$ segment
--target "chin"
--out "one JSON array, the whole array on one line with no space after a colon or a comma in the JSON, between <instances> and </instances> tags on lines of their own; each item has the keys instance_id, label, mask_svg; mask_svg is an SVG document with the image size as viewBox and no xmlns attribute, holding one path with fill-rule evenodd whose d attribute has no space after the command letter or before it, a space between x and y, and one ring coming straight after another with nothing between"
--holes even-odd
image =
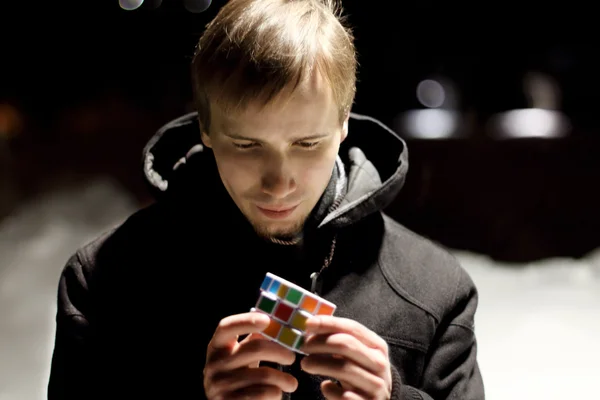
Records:
<instances>
[{"instance_id":1,"label":"chin","mask_svg":"<svg viewBox=\"0 0 600 400\"><path fill-rule=\"evenodd\" d=\"M291 221L284 224L282 223L266 223L263 221L251 221L252 226L258 235L264 238L276 238L285 240L294 238L302 231L304 224L304 219L301 220Z\"/></svg>"},{"instance_id":2,"label":"chin","mask_svg":"<svg viewBox=\"0 0 600 400\"><path fill-rule=\"evenodd\" d=\"M254 225L254 228L258 235L265 238L276 238L285 240L287 239L291 239L295 237L301 232L301 228L295 226L287 229L277 228L271 228L259 225Z\"/></svg>"}]
</instances>

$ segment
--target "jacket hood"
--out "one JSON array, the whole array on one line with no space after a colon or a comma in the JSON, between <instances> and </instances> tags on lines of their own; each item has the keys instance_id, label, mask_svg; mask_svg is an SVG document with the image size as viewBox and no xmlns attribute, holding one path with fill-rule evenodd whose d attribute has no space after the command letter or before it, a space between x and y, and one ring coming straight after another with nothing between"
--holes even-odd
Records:
<instances>
[{"instance_id":1,"label":"jacket hood","mask_svg":"<svg viewBox=\"0 0 600 400\"><path fill-rule=\"evenodd\" d=\"M319 226L329 226L338 228L349 225L373 213L383 210L394 200L403 186L408 168L408 150L405 142L391 129L372 117L351 113L349 124L349 134L340 147L339 156L345 167L347 179L347 190L339 206L324 217ZM202 145L196 111L184 115L167 123L156 132L143 149L143 165L144 177L153 195L158 199L168 192L175 175L181 166L193 157L212 157L212 151ZM189 181L185 184L194 184Z\"/></svg>"}]
</instances>

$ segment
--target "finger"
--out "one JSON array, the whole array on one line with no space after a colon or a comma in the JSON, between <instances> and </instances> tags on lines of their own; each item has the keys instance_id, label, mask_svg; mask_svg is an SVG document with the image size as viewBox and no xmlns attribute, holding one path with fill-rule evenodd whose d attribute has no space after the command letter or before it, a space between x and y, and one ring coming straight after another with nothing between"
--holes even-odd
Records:
<instances>
[{"instance_id":1,"label":"finger","mask_svg":"<svg viewBox=\"0 0 600 400\"><path fill-rule=\"evenodd\" d=\"M331 377L339 380L344 388L355 389L359 392L366 393L380 393L382 389L385 389L385 383L384 379L367 371L359 366L348 360L325 355L309 355L302 360L302 369L311 374Z\"/></svg>"},{"instance_id":2,"label":"finger","mask_svg":"<svg viewBox=\"0 0 600 400\"><path fill-rule=\"evenodd\" d=\"M351 319L332 316L316 316L309 318L306 322L306 331L311 334L332 333L346 333L351 335L363 342L366 346L379 349L384 350L387 356L388 348L387 343L378 335L374 332L358 322Z\"/></svg>"},{"instance_id":3,"label":"finger","mask_svg":"<svg viewBox=\"0 0 600 400\"><path fill-rule=\"evenodd\" d=\"M271 340L259 333L254 332L249 334L243 335L239 335L238 340L239 338L239 343L246 341L255 340Z\"/></svg>"},{"instance_id":4,"label":"finger","mask_svg":"<svg viewBox=\"0 0 600 400\"><path fill-rule=\"evenodd\" d=\"M220 360L215 360L214 366L215 370L231 370L250 365L254 365L261 361L271 362L283 365L291 365L295 360L296 356L294 352L286 348L275 342L268 340L258 340L254 339L240 344L233 354Z\"/></svg>"},{"instance_id":5,"label":"finger","mask_svg":"<svg viewBox=\"0 0 600 400\"><path fill-rule=\"evenodd\" d=\"M282 399L283 393L278 387L266 385L256 385L233 392L226 397L227 399L236 400L258 399L273 400L278 400Z\"/></svg>"},{"instance_id":6,"label":"finger","mask_svg":"<svg viewBox=\"0 0 600 400\"><path fill-rule=\"evenodd\" d=\"M361 400L364 398L349 390L346 390L330 380L327 380L321 383L321 390L323 394L327 400Z\"/></svg>"},{"instance_id":7,"label":"finger","mask_svg":"<svg viewBox=\"0 0 600 400\"><path fill-rule=\"evenodd\" d=\"M283 372L269 367L259 367L257 368L245 368L215 375L212 380L211 392L224 393L228 393L249 387L257 385L275 386L280 390L284 392L291 392L295 391L298 385L297 379L288 373Z\"/></svg>"},{"instance_id":8,"label":"finger","mask_svg":"<svg viewBox=\"0 0 600 400\"><path fill-rule=\"evenodd\" d=\"M259 312L248 312L229 316L221 320L211 340L210 345L213 349L228 348L231 346L232 342L237 342L239 335L248 334L263 331L268 326L270 319L267 315Z\"/></svg>"},{"instance_id":9,"label":"finger","mask_svg":"<svg viewBox=\"0 0 600 400\"><path fill-rule=\"evenodd\" d=\"M262 335L258 333L254 333L247 335L240 343L240 345L244 345L244 343L246 343L250 341L259 340L269 340ZM248 365L248 367L253 368L260 366L260 361L254 361Z\"/></svg>"},{"instance_id":10,"label":"finger","mask_svg":"<svg viewBox=\"0 0 600 400\"><path fill-rule=\"evenodd\" d=\"M333 334L320 334L314 335L308 338L301 350L308 354L332 354L339 355L346 358L373 373L377 375L383 374L389 367L389 360L387 355L382 351L367 347L365 344L355 337L345 333L337 333Z\"/></svg>"},{"instance_id":11,"label":"finger","mask_svg":"<svg viewBox=\"0 0 600 400\"><path fill-rule=\"evenodd\" d=\"M248 335L241 341L240 340L240 344L242 344L246 342L258 340L270 340L263 335L259 333L252 333Z\"/></svg>"}]
</instances>

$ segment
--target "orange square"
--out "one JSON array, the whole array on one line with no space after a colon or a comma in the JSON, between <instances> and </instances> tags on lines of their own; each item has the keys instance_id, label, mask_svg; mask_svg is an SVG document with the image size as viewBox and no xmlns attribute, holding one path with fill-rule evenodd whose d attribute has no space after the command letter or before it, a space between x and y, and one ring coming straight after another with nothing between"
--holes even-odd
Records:
<instances>
[{"instance_id":1,"label":"orange square","mask_svg":"<svg viewBox=\"0 0 600 400\"><path fill-rule=\"evenodd\" d=\"M299 307L311 313L313 313L318 303L318 301L314 298L310 296L306 295L305 295L301 305Z\"/></svg>"},{"instance_id":2,"label":"orange square","mask_svg":"<svg viewBox=\"0 0 600 400\"><path fill-rule=\"evenodd\" d=\"M323 303L321 303L316 315L332 315L334 311L334 308L327 304Z\"/></svg>"},{"instance_id":3,"label":"orange square","mask_svg":"<svg viewBox=\"0 0 600 400\"><path fill-rule=\"evenodd\" d=\"M263 331L263 335L264 334L275 339L278 337L279 332L281 328L281 324L273 319L271 319L270 323L267 328Z\"/></svg>"}]
</instances>

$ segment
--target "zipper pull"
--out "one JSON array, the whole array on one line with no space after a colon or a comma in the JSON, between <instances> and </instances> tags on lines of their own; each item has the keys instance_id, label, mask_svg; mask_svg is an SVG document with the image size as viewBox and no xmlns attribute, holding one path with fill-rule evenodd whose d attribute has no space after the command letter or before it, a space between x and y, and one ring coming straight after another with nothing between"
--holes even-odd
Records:
<instances>
[{"instance_id":1,"label":"zipper pull","mask_svg":"<svg viewBox=\"0 0 600 400\"><path fill-rule=\"evenodd\" d=\"M315 294L316 294L317 285L317 281L319 277L319 273L318 272L314 272L310 275L311 283L311 292Z\"/></svg>"}]
</instances>

